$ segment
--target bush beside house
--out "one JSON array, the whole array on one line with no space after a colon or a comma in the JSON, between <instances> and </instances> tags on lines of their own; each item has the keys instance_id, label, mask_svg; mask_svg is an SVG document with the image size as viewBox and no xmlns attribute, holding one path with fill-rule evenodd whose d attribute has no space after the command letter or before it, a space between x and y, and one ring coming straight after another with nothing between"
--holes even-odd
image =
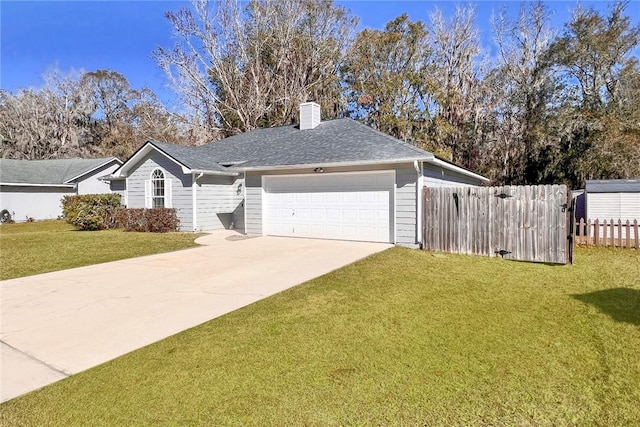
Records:
<instances>
[{"instance_id":1,"label":"bush beside house","mask_svg":"<svg viewBox=\"0 0 640 427\"><path fill-rule=\"evenodd\" d=\"M119 228L122 228L126 231L149 232L168 232L177 231L179 226L179 222L176 209L170 209L166 208L160 209L132 209L120 208L117 213L116 222Z\"/></svg>"},{"instance_id":2,"label":"bush beside house","mask_svg":"<svg viewBox=\"0 0 640 427\"><path fill-rule=\"evenodd\" d=\"M116 212L121 206L121 197L117 194L90 194L86 195L67 195L62 198L63 214L66 222L82 230L99 230L116 228Z\"/></svg>"},{"instance_id":3,"label":"bush beside house","mask_svg":"<svg viewBox=\"0 0 640 427\"><path fill-rule=\"evenodd\" d=\"M66 222L82 230L97 230L121 228L127 231L150 232L169 232L178 230L179 222L176 209L128 209L121 206L121 197L117 194L90 194L92 195L66 196L62 198L63 212Z\"/></svg>"}]
</instances>

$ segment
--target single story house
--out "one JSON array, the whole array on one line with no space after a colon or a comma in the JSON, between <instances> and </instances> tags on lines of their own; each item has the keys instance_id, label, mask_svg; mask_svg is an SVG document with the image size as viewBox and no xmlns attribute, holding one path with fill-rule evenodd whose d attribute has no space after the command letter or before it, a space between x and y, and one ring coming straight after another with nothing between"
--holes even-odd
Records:
<instances>
[{"instance_id":1,"label":"single story house","mask_svg":"<svg viewBox=\"0 0 640 427\"><path fill-rule=\"evenodd\" d=\"M0 210L7 210L15 221L23 221L30 218L37 220L54 219L62 215L61 198L66 195L105 193L110 193L110 183L98 178L111 174L123 163L113 156L108 158L88 159L73 158L69 159L29 160L0 159Z\"/></svg>"},{"instance_id":2,"label":"single story house","mask_svg":"<svg viewBox=\"0 0 640 427\"><path fill-rule=\"evenodd\" d=\"M601 222L604 220L610 221L612 219L615 221L622 220L623 222L636 220L640 221L640 179L615 179L613 180L587 180L585 187L585 220L589 219L593 221L597 219Z\"/></svg>"},{"instance_id":3,"label":"single story house","mask_svg":"<svg viewBox=\"0 0 640 427\"><path fill-rule=\"evenodd\" d=\"M353 240L395 243L410 246L419 246L421 233L421 187L426 186L476 186L489 182L487 178L437 158L432 154L350 119L320 120L320 105L313 103L303 103L300 108L300 124L296 125L258 129L198 147L189 147L150 141L140 148L110 177L112 190L121 193L126 206L133 208L176 207L182 230L207 231L225 228L233 228L247 234Z\"/></svg>"}]
</instances>

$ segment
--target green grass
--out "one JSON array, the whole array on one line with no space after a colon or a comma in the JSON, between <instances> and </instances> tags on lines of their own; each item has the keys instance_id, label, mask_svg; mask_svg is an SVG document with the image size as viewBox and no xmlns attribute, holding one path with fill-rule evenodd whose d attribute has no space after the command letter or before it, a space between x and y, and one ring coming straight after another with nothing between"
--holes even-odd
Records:
<instances>
[{"instance_id":1,"label":"green grass","mask_svg":"<svg viewBox=\"0 0 640 427\"><path fill-rule=\"evenodd\" d=\"M146 233L126 233L119 230L90 231L77 231L71 226L62 221L42 221L29 223L4 224L0 226L0 280L19 277L135 257L183 249L198 246L193 241L199 236L192 233L168 233L164 234Z\"/></svg>"},{"instance_id":2,"label":"green grass","mask_svg":"<svg viewBox=\"0 0 640 427\"><path fill-rule=\"evenodd\" d=\"M556 266L516 262L492 258L447 255L443 257L415 250L394 248L317 279L1 405L3 426L229 425L282 426L383 425L586 426L640 425L640 252L631 250L578 249L574 266Z\"/></svg>"}]
</instances>

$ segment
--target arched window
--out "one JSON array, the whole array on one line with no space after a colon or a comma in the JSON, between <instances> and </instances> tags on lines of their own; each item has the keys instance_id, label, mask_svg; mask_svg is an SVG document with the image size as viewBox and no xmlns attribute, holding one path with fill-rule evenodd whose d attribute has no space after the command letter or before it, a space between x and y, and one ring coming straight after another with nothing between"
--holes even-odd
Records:
<instances>
[{"instance_id":1,"label":"arched window","mask_svg":"<svg viewBox=\"0 0 640 427\"><path fill-rule=\"evenodd\" d=\"M151 195L152 201L151 208L163 208L166 206L165 199L165 176L162 170L156 169L152 172L151 179Z\"/></svg>"}]
</instances>

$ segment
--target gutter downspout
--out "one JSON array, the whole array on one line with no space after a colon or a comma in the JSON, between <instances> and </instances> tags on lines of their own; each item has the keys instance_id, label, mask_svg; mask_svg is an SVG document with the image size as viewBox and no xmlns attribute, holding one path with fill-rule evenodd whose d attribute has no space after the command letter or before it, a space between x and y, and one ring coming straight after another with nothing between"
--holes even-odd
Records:
<instances>
[{"instance_id":1,"label":"gutter downspout","mask_svg":"<svg viewBox=\"0 0 640 427\"><path fill-rule=\"evenodd\" d=\"M197 177L195 172L192 172L192 223L193 221L192 227L194 232L197 231L197 179L201 178L205 174L201 171Z\"/></svg>"},{"instance_id":2,"label":"gutter downspout","mask_svg":"<svg viewBox=\"0 0 640 427\"><path fill-rule=\"evenodd\" d=\"M422 174L422 163L415 160L414 163L414 168L417 174L416 187L416 241L418 244L421 250L423 246L422 237L422 212L423 208L422 204L422 181L423 183Z\"/></svg>"},{"instance_id":3,"label":"gutter downspout","mask_svg":"<svg viewBox=\"0 0 640 427\"><path fill-rule=\"evenodd\" d=\"M243 182L242 180L243 185L242 194L243 214L243 234L247 235L247 223L246 219L247 207L247 201L246 194L247 184L246 171L242 172Z\"/></svg>"}]
</instances>

